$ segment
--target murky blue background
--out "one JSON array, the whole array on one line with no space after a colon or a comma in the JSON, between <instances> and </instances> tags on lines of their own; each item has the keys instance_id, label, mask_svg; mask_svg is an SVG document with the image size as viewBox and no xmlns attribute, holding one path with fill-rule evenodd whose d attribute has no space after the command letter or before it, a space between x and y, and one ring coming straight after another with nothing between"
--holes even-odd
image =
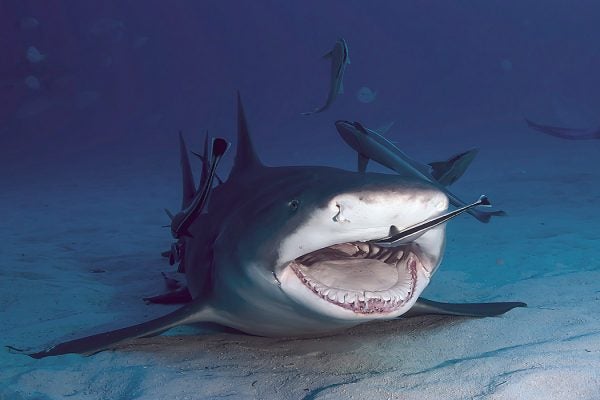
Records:
<instances>
[{"instance_id":1,"label":"murky blue background","mask_svg":"<svg viewBox=\"0 0 600 400\"><path fill-rule=\"evenodd\" d=\"M239 88L246 103L255 140L267 164L301 164L308 157L353 162L354 156L338 138L332 123L337 119L359 120L373 127L396 120L391 139L402 141L404 151L417 150L424 156L463 150L467 147L492 145L501 139L527 144L539 142L539 134L527 131L522 120L526 116L548 123L587 127L599 124L600 3L593 1L461 1L387 2L347 1L64 1L0 0L0 167L17 173L35 164L50 168L103 154L123 160L161 151L176 156L175 133L181 128L193 144L199 144L205 128L212 134L234 138L234 90ZM328 87L329 63L320 59L340 36L347 40L352 63L347 69L344 92L329 111L305 118L299 114L324 104ZM355 94L364 85L377 92L376 100L367 104L359 102ZM26 54L32 45L38 52L31 61Z\"/></svg>"}]
</instances>

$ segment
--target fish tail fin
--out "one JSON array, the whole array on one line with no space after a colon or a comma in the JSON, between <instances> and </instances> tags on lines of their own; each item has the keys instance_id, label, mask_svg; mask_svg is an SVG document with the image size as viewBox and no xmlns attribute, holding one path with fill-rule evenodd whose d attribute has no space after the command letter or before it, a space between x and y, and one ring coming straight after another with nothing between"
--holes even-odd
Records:
<instances>
[{"instance_id":1,"label":"fish tail fin","mask_svg":"<svg viewBox=\"0 0 600 400\"><path fill-rule=\"evenodd\" d=\"M479 150L474 148L455 155L444 161L435 162L429 163L432 177L438 181L442 186L450 186L460 178L471 164Z\"/></svg>"},{"instance_id":2,"label":"fish tail fin","mask_svg":"<svg viewBox=\"0 0 600 400\"><path fill-rule=\"evenodd\" d=\"M507 214L506 212L501 210L491 211L484 211L480 210L471 209L466 211L481 222L486 223L490 222L491 218L495 216L506 216Z\"/></svg>"}]
</instances>

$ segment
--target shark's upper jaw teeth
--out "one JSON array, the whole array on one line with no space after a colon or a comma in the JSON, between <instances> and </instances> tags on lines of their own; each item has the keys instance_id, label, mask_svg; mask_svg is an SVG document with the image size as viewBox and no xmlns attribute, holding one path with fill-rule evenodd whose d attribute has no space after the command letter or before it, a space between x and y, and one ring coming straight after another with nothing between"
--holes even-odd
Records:
<instances>
[{"instance_id":1,"label":"shark's upper jaw teeth","mask_svg":"<svg viewBox=\"0 0 600 400\"><path fill-rule=\"evenodd\" d=\"M414 252L399 249L379 248L375 245L361 242L358 243L348 243L332 246L323 252L325 256L334 254L339 251L346 254L350 258L363 258L376 259L386 263L395 265L398 273L397 282L390 288L379 290L351 290L327 286L304 272L302 267L306 267L319 262L320 256L309 254L300 257L289 265L296 275L305 286L322 299L330 303L359 314L390 313L399 309L413 298L417 284L418 267L422 264Z\"/></svg>"}]
</instances>

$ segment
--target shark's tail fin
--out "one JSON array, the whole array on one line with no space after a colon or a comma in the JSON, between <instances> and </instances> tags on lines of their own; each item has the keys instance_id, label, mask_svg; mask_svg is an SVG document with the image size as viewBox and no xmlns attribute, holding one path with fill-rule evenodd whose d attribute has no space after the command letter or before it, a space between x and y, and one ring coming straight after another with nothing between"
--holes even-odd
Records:
<instances>
[{"instance_id":1,"label":"shark's tail fin","mask_svg":"<svg viewBox=\"0 0 600 400\"><path fill-rule=\"evenodd\" d=\"M455 155L444 161L430 163L432 177L438 181L441 185L446 186L451 185L459 179L464 173L476 156L479 150L474 148Z\"/></svg>"}]
</instances>

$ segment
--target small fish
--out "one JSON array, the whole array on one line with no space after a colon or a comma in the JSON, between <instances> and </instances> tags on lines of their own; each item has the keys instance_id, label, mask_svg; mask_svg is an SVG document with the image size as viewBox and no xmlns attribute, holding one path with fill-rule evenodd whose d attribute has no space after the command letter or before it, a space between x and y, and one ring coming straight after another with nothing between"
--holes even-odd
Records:
<instances>
[{"instance_id":1,"label":"small fish","mask_svg":"<svg viewBox=\"0 0 600 400\"><path fill-rule=\"evenodd\" d=\"M335 44L332 50L323 56L323 58L331 60L331 70L330 87L328 97L324 106L318 108L311 112L305 112L301 115L309 115L321 112L330 107L337 97L338 94L344 94L343 81L346 66L350 64L347 42L341 37Z\"/></svg>"},{"instance_id":2,"label":"small fish","mask_svg":"<svg viewBox=\"0 0 600 400\"><path fill-rule=\"evenodd\" d=\"M370 87L363 86L357 91L356 96L358 100L359 101L366 104L371 103L376 99L377 92L369 88Z\"/></svg>"},{"instance_id":3,"label":"small fish","mask_svg":"<svg viewBox=\"0 0 600 400\"><path fill-rule=\"evenodd\" d=\"M370 159L405 176L410 176L428 182L444 193L455 207L463 207L467 204L458 198L445 187L460 177L477 152L470 151L459 154L451 159L447 165L424 165L410 158L397 147L379 133L367 128L359 122L337 121L335 125L342 139L357 152L358 172L365 172ZM468 208L464 210L483 223L489 222L492 216L506 215L504 211L481 211ZM439 179L443 177L443 183L432 176L432 171ZM450 176L444 176L444 171L450 171ZM465 161L459 162L462 157L467 157Z\"/></svg>"},{"instance_id":4,"label":"small fish","mask_svg":"<svg viewBox=\"0 0 600 400\"><path fill-rule=\"evenodd\" d=\"M26 58L32 63L38 63L42 61L46 58L46 55L42 54L35 46L31 46L27 49L26 54Z\"/></svg>"},{"instance_id":5,"label":"small fish","mask_svg":"<svg viewBox=\"0 0 600 400\"><path fill-rule=\"evenodd\" d=\"M600 128L585 129L577 128L571 128L545 125L539 124L525 118L525 120L529 128L549 135L565 139L574 140L579 140L600 139Z\"/></svg>"}]
</instances>

